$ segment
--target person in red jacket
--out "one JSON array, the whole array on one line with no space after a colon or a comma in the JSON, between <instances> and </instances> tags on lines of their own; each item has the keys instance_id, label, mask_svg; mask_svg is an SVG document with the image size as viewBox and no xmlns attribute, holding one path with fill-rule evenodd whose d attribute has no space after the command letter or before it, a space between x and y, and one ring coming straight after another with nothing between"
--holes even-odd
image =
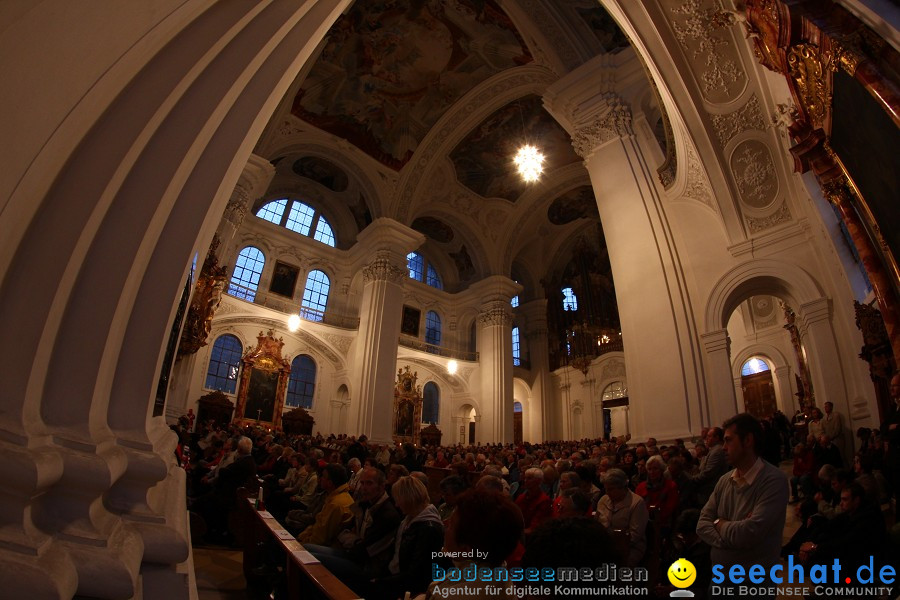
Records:
<instances>
[{"instance_id":1,"label":"person in red jacket","mask_svg":"<svg viewBox=\"0 0 900 600\"><path fill-rule=\"evenodd\" d=\"M646 466L648 478L636 487L635 493L644 499L651 517L664 538L668 536L678 504L679 492L675 482L665 477L666 464L660 455L650 457L647 461Z\"/></svg>"},{"instance_id":2,"label":"person in red jacket","mask_svg":"<svg viewBox=\"0 0 900 600\"><path fill-rule=\"evenodd\" d=\"M544 479L543 471L539 468L533 467L525 471L523 483L525 491L516 498L516 503L522 512L526 535L542 523L550 518L552 513L551 506L551 501L548 495L542 491L541 486Z\"/></svg>"}]
</instances>

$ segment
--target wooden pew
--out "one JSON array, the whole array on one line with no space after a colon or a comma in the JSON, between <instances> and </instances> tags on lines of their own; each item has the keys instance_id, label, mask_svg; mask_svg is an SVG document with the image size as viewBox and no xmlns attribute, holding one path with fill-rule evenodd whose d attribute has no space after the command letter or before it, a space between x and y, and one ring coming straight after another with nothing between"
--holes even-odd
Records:
<instances>
[{"instance_id":1,"label":"wooden pew","mask_svg":"<svg viewBox=\"0 0 900 600\"><path fill-rule=\"evenodd\" d=\"M247 498L240 507L246 525L245 530L243 563L244 573L248 581L257 578L252 572L253 568L261 565L267 542L273 541L279 545L286 555L285 573L288 597L295 598L333 600L358 600L359 596L339 580L323 565L315 560L292 535L286 531L283 525L266 513L256 511L254 498Z\"/></svg>"}]
</instances>

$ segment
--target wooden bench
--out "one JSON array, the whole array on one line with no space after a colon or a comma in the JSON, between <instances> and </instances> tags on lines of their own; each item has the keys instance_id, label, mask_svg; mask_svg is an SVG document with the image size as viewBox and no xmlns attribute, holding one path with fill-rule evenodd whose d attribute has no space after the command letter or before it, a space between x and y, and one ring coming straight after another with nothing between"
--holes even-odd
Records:
<instances>
[{"instance_id":1,"label":"wooden bench","mask_svg":"<svg viewBox=\"0 0 900 600\"><path fill-rule=\"evenodd\" d=\"M273 542L279 545L286 555L285 574L288 597L293 598L339 600L358 600L359 596L338 579L323 565L315 560L281 523L264 512L260 512L255 509L255 498L246 498L239 508L244 518L244 541L243 566L245 577L249 581L258 577L253 574L253 569L262 564L268 542Z\"/></svg>"}]
</instances>

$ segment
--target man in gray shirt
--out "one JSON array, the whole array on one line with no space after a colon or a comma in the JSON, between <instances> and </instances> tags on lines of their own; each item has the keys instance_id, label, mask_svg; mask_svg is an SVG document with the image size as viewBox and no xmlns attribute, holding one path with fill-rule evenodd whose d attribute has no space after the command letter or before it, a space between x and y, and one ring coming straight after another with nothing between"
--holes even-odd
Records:
<instances>
[{"instance_id":1,"label":"man in gray shirt","mask_svg":"<svg viewBox=\"0 0 900 600\"><path fill-rule=\"evenodd\" d=\"M761 565L766 571L765 581L757 586L773 589L776 585L767 578L770 567L779 562L789 491L787 476L780 469L761 459L762 428L754 416L742 412L724 423L724 448L728 461L735 468L720 478L702 511L697 527L697 533L703 541L710 545L712 563L724 566L723 572L727 574L732 565L742 565L746 574L752 565ZM741 585L755 586L746 577ZM727 576L723 586L730 583ZM763 595L757 597L775 597Z\"/></svg>"}]
</instances>

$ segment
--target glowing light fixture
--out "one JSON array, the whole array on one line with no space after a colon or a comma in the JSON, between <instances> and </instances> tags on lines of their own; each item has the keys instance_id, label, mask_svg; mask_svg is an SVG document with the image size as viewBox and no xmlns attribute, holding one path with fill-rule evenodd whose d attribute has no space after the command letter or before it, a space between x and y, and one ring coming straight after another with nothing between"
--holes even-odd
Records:
<instances>
[{"instance_id":1,"label":"glowing light fixture","mask_svg":"<svg viewBox=\"0 0 900 600\"><path fill-rule=\"evenodd\" d=\"M458 364L456 360L450 360L447 365L447 370L448 374L452 375L456 374L456 373L458 369Z\"/></svg>"},{"instance_id":2,"label":"glowing light fixture","mask_svg":"<svg viewBox=\"0 0 900 600\"><path fill-rule=\"evenodd\" d=\"M289 317L287 324L290 332L296 332L300 328L301 320L299 314L294 314Z\"/></svg>"},{"instance_id":3,"label":"glowing light fixture","mask_svg":"<svg viewBox=\"0 0 900 600\"><path fill-rule=\"evenodd\" d=\"M533 182L538 179L543 170L544 155L534 146L530 145L524 145L519 150L514 159L514 161L519 173L526 182Z\"/></svg>"}]
</instances>

